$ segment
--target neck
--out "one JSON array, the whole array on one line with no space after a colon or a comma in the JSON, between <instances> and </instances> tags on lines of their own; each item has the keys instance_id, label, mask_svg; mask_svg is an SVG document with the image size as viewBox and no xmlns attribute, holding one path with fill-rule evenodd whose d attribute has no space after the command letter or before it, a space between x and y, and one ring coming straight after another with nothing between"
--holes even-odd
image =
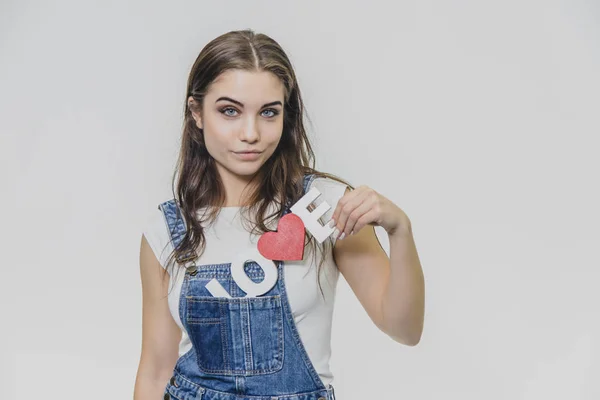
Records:
<instances>
[{"instance_id":1,"label":"neck","mask_svg":"<svg viewBox=\"0 0 600 400\"><path fill-rule=\"evenodd\" d=\"M219 171L222 184L225 190L226 198L225 204L223 207L237 208L246 206L250 196L255 189L259 179L256 175L244 176L234 174L229 171L223 171Z\"/></svg>"}]
</instances>

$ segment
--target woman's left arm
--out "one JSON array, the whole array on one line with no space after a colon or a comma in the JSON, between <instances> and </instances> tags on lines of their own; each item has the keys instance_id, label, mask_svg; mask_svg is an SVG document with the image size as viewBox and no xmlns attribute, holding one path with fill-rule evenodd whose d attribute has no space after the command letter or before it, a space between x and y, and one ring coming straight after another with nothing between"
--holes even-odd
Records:
<instances>
[{"instance_id":1,"label":"woman's left arm","mask_svg":"<svg viewBox=\"0 0 600 400\"><path fill-rule=\"evenodd\" d=\"M338 268L376 326L395 341L411 346L418 344L422 335L424 319L424 277L413 236L411 223L407 215L395 204L371 188L363 185L351 191L347 188L345 194L339 201L332 217L336 227L342 240L337 240L334 249L334 257ZM374 226L382 226L387 232L390 243L390 254L389 258L381 246L375 233Z\"/></svg>"}]
</instances>

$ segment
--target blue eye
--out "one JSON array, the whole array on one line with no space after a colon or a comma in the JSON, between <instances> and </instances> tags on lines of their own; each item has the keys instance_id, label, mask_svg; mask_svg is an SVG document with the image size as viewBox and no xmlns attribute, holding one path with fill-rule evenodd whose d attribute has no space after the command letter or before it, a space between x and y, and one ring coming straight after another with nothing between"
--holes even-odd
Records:
<instances>
[{"instance_id":1,"label":"blue eye","mask_svg":"<svg viewBox=\"0 0 600 400\"><path fill-rule=\"evenodd\" d=\"M277 110L273 109L267 109L263 111L263 112L267 111L265 112L269 112L273 113L267 118L272 118L278 115L280 113Z\"/></svg>"},{"instance_id":2,"label":"blue eye","mask_svg":"<svg viewBox=\"0 0 600 400\"><path fill-rule=\"evenodd\" d=\"M225 108L220 111L227 116L235 116L234 114L230 114L226 112L228 111L232 111L236 112L238 111L233 108L229 107Z\"/></svg>"}]
</instances>

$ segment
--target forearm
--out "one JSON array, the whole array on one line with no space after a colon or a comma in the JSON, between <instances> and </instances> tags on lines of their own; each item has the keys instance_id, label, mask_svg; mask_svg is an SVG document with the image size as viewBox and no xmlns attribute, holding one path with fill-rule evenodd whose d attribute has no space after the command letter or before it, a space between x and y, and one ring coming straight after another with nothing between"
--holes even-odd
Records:
<instances>
[{"instance_id":1,"label":"forearm","mask_svg":"<svg viewBox=\"0 0 600 400\"><path fill-rule=\"evenodd\" d=\"M170 374L165 373L161 376L155 376L138 372L135 383L133 400L158 400L163 399L165 388L170 378Z\"/></svg>"},{"instance_id":2,"label":"forearm","mask_svg":"<svg viewBox=\"0 0 600 400\"><path fill-rule=\"evenodd\" d=\"M390 274L383 298L382 311L385 327L385 332L396 341L409 345L416 345L419 341L422 333L424 320L424 277L413 236L410 222L407 221L403 228L389 235L390 247Z\"/></svg>"}]
</instances>

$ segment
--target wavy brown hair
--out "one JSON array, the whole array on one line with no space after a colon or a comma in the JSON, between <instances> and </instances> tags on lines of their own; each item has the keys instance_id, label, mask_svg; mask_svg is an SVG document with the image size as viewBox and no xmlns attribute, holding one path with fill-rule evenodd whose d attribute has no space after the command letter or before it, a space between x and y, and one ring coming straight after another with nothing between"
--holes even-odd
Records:
<instances>
[{"instance_id":1,"label":"wavy brown hair","mask_svg":"<svg viewBox=\"0 0 600 400\"><path fill-rule=\"evenodd\" d=\"M315 156L304 127L305 111L298 82L289 58L278 43L267 35L256 33L250 30L228 32L214 39L203 48L193 64L188 78L185 102L182 141L177 164L173 178L173 194L186 225L186 233L179 244L169 256L165 272L170 266L172 274L176 260L181 265L194 265L206 247L203 223L214 221L225 201L225 191L216 168L214 160L207 150L204 140L203 129L198 128L192 116L192 111L201 114L204 98L214 80L226 71L235 69L253 72L269 71L278 77L284 86L283 132L276 150L251 179L247 187L254 188L242 210L254 215L251 232L258 235L274 230L267 228L268 221L275 221L283 215L283 211L302 197L304 175L309 174L332 179L352 187L349 183L337 176L315 170ZM332 248L334 240L330 237L319 246L322 255L317 274L320 288L320 272L326 252ZM315 249L318 242L305 230L305 245L310 244ZM276 212L268 214L270 203L276 206ZM200 219L197 212L201 208L205 208L204 216ZM194 101L188 102L190 95Z\"/></svg>"}]
</instances>

